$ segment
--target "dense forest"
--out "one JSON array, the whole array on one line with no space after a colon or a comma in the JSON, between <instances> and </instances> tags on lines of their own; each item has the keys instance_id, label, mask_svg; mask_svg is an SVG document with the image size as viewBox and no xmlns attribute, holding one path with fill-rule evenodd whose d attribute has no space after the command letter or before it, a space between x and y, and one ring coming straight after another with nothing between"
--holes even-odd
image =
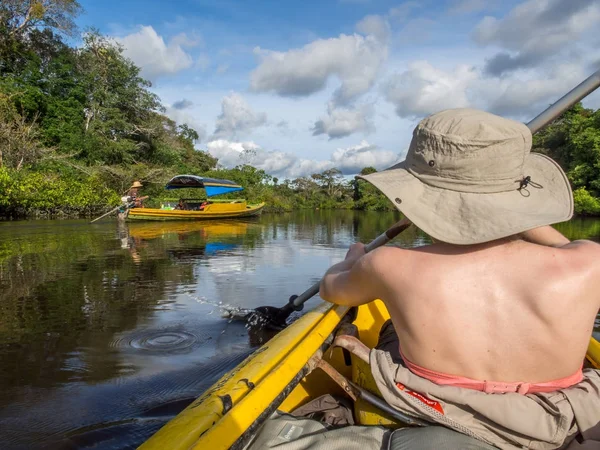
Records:
<instances>
[{"instance_id":1,"label":"dense forest","mask_svg":"<svg viewBox=\"0 0 600 450\"><path fill-rule=\"evenodd\" d=\"M95 30L78 31L74 22L81 9L76 0L3 0L0 4L0 217L19 217L33 215L68 215L93 214L118 204L120 197L136 178L144 183L144 195L150 195L149 206L156 205L168 197L162 186L173 175L185 173L235 180L246 188L241 194L251 201L266 201L270 210L279 211L303 208L384 210L393 209L393 205L369 184L353 180L349 181L335 168L306 177L280 180L248 164L229 169L222 168L212 155L196 148L198 133L186 124L178 124L167 117L160 99L150 90L151 84L140 76L140 68L123 56L121 47ZM593 111L577 105L534 138L534 149L554 157L566 170L575 190L576 210L579 214L600 215L600 111ZM78 46L68 45L69 38L77 38ZM374 168L366 167L361 173L374 172Z\"/></svg>"}]
</instances>

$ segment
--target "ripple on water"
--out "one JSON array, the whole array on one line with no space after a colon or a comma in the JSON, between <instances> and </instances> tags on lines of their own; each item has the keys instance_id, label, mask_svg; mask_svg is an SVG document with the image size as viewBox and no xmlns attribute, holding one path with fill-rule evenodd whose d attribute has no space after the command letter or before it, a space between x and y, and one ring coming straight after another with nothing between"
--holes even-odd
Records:
<instances>
[{"instance_id":1,"label":"ripple on water","mask_svg":"<svg viewBox=\"0 0 600 450\"><path fill-rule=\"evenodd\" d=\"M199 334L178 330L166 329L164 330L140 330L124 336L119 337L112 342L111 346L117 348L127 350L135 350L152 353L161 354L169 354L189 351L198 346L203 344L212 339L210 335Z\"/></svg>"}]
</instances>

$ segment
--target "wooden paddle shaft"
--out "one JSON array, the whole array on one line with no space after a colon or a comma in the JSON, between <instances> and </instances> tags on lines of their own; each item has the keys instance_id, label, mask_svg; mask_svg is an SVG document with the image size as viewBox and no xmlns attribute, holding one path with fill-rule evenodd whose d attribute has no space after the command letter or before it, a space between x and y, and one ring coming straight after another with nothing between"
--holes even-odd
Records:
<instances>
[{"instance_id":1,"label":"wooden paddle shaft","mask_svg":"<svg viewBox=\"0 0 600 450\"><path fill-rule=\"evenodd\" d=\"M90 224L95 222L101 219L115 211L119 209L123 205L120 205L111 210L97 218L91 221L90 220Z\"/></svg>"},{"instance_id":2,"label":"wooden paddle shaft","mask_svg":"<svg viewBox=\"0 0 600 450\"><path fill-rule=\"evenodd\" d=\"M365 247L365 251L369 252L379 247L384 245L394 238L410 226L411 222L405 218L400 221L372 241ZM311 287L293 300L291 304L295 307L299 307L319 292L321 280L319 281Z\"/></svg>"}]
</instances>

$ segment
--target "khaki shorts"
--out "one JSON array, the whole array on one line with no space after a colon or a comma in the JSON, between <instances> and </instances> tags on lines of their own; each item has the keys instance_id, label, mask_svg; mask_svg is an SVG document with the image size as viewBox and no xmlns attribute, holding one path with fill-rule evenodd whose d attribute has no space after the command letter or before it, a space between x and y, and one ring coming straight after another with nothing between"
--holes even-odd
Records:
<instances>
[{"instance_id":1,"label":"khaki shorts","mask_svg":"<svg viewBox=\"0 0 600 450\"><path fill-rule=\"evenodd\" d=\"M377 347L371 351L370 358L371 371L383 398L393 407L410 416L442 425L491 445L504 449L527 448L549 450L566 448L570 444L574 446L583 443L600 446L600 370L584 369L584 380L574 386L554 392L528 394L524 395L516 393L489 394L484 392L450 386L442 386L413 374L404 366L399 350L398 338L390 320L382 326Z\"/></svg>"}]
</instances>

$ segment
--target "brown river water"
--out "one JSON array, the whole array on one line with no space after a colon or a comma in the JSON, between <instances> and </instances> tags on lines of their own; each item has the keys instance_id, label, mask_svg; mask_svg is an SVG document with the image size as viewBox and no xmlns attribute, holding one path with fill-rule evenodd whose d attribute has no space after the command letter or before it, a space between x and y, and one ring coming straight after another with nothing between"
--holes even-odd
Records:
<instances>
[{"instance_id":1,"label":"brown river water","mask_svg":"<svg viewBox=\"0 0 600 450\"><path fill-rule=\"evenodd\" d=\"M87 220L0 222L0 449L66 448L125 449L140 444L258 346L256 336L250 336L242 323L227 321L220 316L222 306L251 308L263 305L282 306L292 294L299 294L319 279L330 265L342 259L349 245L357 240L368 242L400 218L394 213L373 213L346 211L303 211L287 214L265 215L250 221L118 224L110 218L89 226ZM582 238L600 240L600 219L575 219L557 227L571 239ZM427 236L410 228L393 242L398 246L417 246L430 242ZM321 302L317 297L307 304L307 310Z\"/></svg>"}]
</instances>

